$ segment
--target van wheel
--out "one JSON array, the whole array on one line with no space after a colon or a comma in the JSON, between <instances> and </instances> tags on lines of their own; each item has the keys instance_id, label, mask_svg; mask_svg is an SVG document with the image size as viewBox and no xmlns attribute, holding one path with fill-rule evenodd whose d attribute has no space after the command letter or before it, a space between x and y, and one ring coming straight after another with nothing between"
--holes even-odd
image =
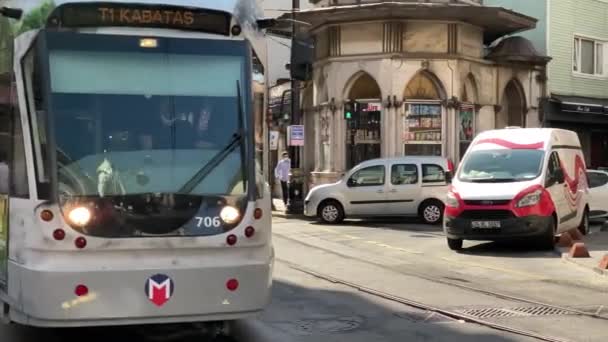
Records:
<instances>
[{"instance_id":1,"label":"van wheel","mask_svg":"<svg viewBox=\"0 0 608 342\"><path fill-rule=\"evenodd\" d=\"M342 222L344 219L344 211L341 205L336 201L330 200L322 203L321 204L318 209L317 215L321 221L325 223L332 224L336 224Z\"/></svg>"},{"instance_id":2,"label":"van wheel","mask_svg":"<svg viewBox=\"0 0 608 342\"><path fill-rule=\"evenodd\" d=\"M452 250L454 251L458 251L462 250L463 244L463 239L455 239L447 238L448 247Z\"/></svg>"},{"instance_id":3,"label":"van wheel","mask_svg":"<svg viewBox=\"0 0 608 342\"><path fill-rule=\"evenodd\" d=\"M590 230L589 219L589 212L586 208L585 211L584 211L581 223L578 228L582 235L588 235Z\"/></svg>"},{"instance_id":4,"label":"van wheel","mask_svg":"<svg viewBox=\"0 0 608 342\"><path fill-rule=\"evenodd\" d=\"M539 240L538 244L540 249L545 250L553 250L555 249L556 239L555 240L556 232L556 220L552 218L550 225L550 226L543 235L539 237Z\"/></svg>"},{"instance_id":5,"label":"van wheel","mask_svg":"<svg viewBox=\"0 0 608 342\"><path fill-rule=\"evenodd\" d=\"M444 204L437 200L429 200L422 203L419 214L425 223L434 225L442 222L443 216Z\"/></svg>"}]
</instances>

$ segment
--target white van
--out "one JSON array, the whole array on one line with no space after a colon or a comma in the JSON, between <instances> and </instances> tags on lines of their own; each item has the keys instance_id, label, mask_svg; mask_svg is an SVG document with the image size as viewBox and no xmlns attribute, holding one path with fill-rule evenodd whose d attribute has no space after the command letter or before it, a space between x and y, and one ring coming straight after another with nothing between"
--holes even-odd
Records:
<instances>
[{"instance_id":1,"label":"white van","mask_svg":"<svg viewBox=\"0 0 608 342\"><path fill-rule=\"evenodd\" d=\"M567 130L543 128L536 129L508 128L483 132L474 139L457 170L447 197L444 219L444 229L449 247L453 250L460 250L464 240L497 240L505 238L535 238L542 248L554 248L554 235L577 228L587 235L589 228L589 193L585 163L577 133Z\"/></svg>"},{"instance_id":2,"label":"white van","mask_svg":"<svg viewBox=\"0 0 608 342\"><path fill-rule=\"evenodd\" d=\"M445 198L453 169L452 164L446 158L430 156L419 157L404 157L368 160L356 166L348 172L336 183L317 186L310 190L305 200L304 212L306 216L316 216L321 220L327 223L340 223L345 217L406 216L421 216L426 223L437 224L442 222L444 205L441 199Z\"/></svg>"}]
</instances>

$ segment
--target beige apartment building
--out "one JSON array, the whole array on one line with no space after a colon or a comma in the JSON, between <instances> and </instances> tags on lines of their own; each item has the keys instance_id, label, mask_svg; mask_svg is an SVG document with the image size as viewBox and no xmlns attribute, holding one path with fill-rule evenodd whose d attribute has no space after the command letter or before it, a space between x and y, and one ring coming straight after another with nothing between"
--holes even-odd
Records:
<instances>
[{"instance_id":1,"label":"beige apartment building","mask_svg":"<svg viewBox=\"0 0 608 342\"><path fill-rule=\"evenodd\" d=\"M307 24L298 26L300 31L312 35L316 44L312 78L300 97L307 139L302 155L302 167L309 186L335 181L345 171L364 160L382 157L409 155L430 155L445 156L457 163L478 131L509 126L539 127L539 101L544 95L548 57L539 55L529 41L522 37L501 38L513 33L534 28L536 19L501 8L483 6L480 1L418 1L310 0L316 7L298 12L296 19Z\"/></svg>"}]
</instances>

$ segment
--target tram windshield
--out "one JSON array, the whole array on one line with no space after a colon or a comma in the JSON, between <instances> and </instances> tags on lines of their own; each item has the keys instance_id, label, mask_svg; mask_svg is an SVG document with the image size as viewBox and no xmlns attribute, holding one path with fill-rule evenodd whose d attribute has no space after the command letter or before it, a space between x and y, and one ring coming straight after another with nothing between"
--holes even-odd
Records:
<instances>
[{"instance_id":1,"label":"tram windshield","mask_svg":"<svg viewBox=\"0 0 608 342\"><path fill-rule=\"evenodd\" d=\"M243 155L245 140L239 139L240 125L245 125L246 101L242 98L248 91L246 43L233 41L157 38L79 34L52 33L47 36L50 95L50 126L53 130L57 153L57 169L60 200L70 208L88 203L98 212L106 207L105 215L97 215L98 222L84 225L83 230L94 235L172 234L211 235L223 232L227 225L217 219L222 206L229 205L243 210L248 186ZM112 223L119 231L108 229ZM210 224L201 228L202 220Z\"/></svg>"}]
</instances>

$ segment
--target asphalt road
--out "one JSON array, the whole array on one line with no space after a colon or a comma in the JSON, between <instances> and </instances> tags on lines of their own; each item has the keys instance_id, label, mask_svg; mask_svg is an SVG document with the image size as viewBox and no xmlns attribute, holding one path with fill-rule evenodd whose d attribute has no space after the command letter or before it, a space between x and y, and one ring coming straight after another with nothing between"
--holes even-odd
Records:
<instances>
[{"instance_id":1,"label":"asphalt road","mask_svg":"<svg viewBox=\"0 0 608 342\"><path fill-rule=\"evenodd\" d=\"M406 299L452 312L474 314L485 313L487 321L566 341L605 341L608 334L607 322L581 315L556 311L542 312L537 304L515 301L514 297L608 315L608 283L608 279L570 266L562 261L558 252L535 251L528 246L516 244L466 243L464 253L454 253L447 248L441 229L412 222L407 223L384 221L351 222L336 226L327 226L300 220L275 219L273 226L277 256L272 304L259 318L238 322L233 326L233 336L221 342L312 341L341 341L358 342L381 341L532 341L536 339L465 322L445 315L401 303L394 298ZM108 341L119 339L130 341L168 341L168 336L177 331L184 334L175 339L180 342L217 342L187 327L169 327L165 330L154 330L150 327L59 329L37 329L12 326L0 326L0 342ZM533 309L527 314L516 314L523 308ZM505 295L501 297L489 294L495 292Z\"/></svg>"}]
</instances>

